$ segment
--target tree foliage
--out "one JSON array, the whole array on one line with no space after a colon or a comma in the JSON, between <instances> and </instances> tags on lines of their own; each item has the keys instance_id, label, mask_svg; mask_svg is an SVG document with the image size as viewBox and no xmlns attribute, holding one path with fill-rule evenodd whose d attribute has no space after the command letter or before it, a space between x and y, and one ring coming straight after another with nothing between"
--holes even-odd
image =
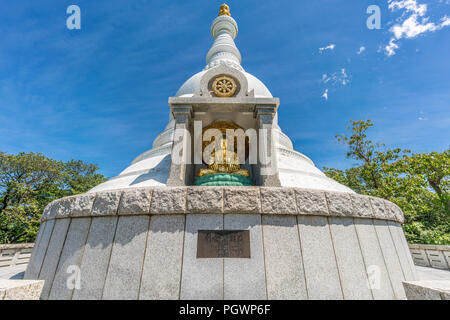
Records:
<instances>
[{"instance_id":1,"label":"tree foliage","mask_svg":"<svg viewBox=\"0 0 450 320\"><path fill-rule=\"evenodd\" d=\"M33 242L39 228L42 211L49 202L62 197L85 192L106 179L102 175L97 173L98 169L96 165L74 160L67 162L56 161L38 153L20 153L16 155L0 152L0 243Z\"/></svg>"},{"instance_id":2,"label":"tree foliage","mask_svg":"<svg viewBox=\"0 0 450 320\"><path fill-rule=\"evenodd\" d=\"M330 168L324 168L325 174L359 193L384 198L395 203L400 206L405 214L405 223L404 228L408 241L412 243L441 244L450 244L450 148L442 152L420 153L413 153L409 150L389 149L383 144L375 143L368 139L366 132L374 124L369 120L365 121L351 121L351 125L347 129L352 133L348 135L342 134L336 136L337 140L348 147L347 157L357 161L357 165L345 170Z\"/></svg>"}]
</instances>

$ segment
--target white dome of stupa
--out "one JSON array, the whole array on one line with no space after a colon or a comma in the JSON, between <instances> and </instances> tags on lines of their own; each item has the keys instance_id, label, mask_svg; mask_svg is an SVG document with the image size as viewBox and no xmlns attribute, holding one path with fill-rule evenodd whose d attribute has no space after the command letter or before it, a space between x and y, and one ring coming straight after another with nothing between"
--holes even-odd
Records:
<instances>
[{"instance_id":1,"label":"white dome of stupa","mask_svg":"<svg viewBox=\"0 0 450 320\"><path fill-rule=\"evenodd\" d=\"M204 70L194 75L185 82L176 93L176 97L192 97L195 92L200 92L200 81L202 77L206 72L208 70ZM248 91L254 90L254 97L266 97L271 98L273 97L271 93L261 80L251 74L244 71L243 73L248 81Z\"/></svg>"}]
</instances>

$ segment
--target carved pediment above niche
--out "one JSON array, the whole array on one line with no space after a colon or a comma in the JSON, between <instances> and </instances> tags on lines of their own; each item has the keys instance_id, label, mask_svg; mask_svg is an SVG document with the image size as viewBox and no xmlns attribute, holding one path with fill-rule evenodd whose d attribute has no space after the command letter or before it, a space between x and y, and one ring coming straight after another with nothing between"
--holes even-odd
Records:
<instances>
[{"instance_id":1,"label":"carved pediment above niche","mask_svg":"<svg viewBox=\"0 0 450 320\"><path fill-rule=\"evenodd\" d=\"M202 77L200 81L200 91L197 96L206 97L220 97L224 98L229 97L253 97L253 90L249 94L248 89L248 81L244 73L224 63L220 63L219 65L208 70Z\"/></svg>"}]
</instances>

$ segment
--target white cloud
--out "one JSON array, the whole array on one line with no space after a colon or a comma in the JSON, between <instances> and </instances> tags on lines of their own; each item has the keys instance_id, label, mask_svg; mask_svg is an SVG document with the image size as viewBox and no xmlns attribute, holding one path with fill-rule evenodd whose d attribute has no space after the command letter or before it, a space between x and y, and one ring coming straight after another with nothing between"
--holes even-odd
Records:
<instances>
[{"instance_id":1,"label":"white cloud","mask_svg":"<svg viewBox=\"0 0 450 320\"><path fill-rule=\"evenodd\" d=\"M390 44L385 47L386 53L386 55L391 56L395 54L396 53L395 50L398 49L398 45L394 42L396 40L393 38L392 37L389 43Z\"/></svg>"},{"instance_id":2,"label":"white cloud","mask_svg":"<svg viewBox=\"0 0 450 320\"><path fill-rule=\"evenodd\" d=\"M360 50L356 53L359 55L364 51L365 51L366 48L363 46L362 46L358 49Z\"/></svg>"},{"instance_id":3,"label":"white cloud","mask_svg":"<svg viewBox=\"0 0 450 320\"><path fill-rule=\"evenodd\" d=\"M389 31L391 31L394 35L397 40L403 38L413 38L423 33L431 31L432 32L437 30L440 27L434 23L431 22L425 23L429 20L423 17L421 23L417 19L419 15L413 14L400 25L398 24L391 27Z\"/></svg>"},{"instance_id":4,"label":"white cloud","mask_svg":"<svg viewBox=\"0 0 450 320\"><path fill-rule=\"evenodd\" d=\"M325 50L334 50L335 46L335 44L332 44L328 45L329 46L319 48L319 52L321 53Z\"/></svg>"},{"instance_id":5,"label":"white cloud","mask_svg":"<svg viewBox=\"0 0 450 320\"><path fill-rule=\"evenodd\" d=\"M442 23L440 25L441 27L445 27L450 25L450 17L446 16L445 16L441 19Z\"/></svg>"},{"instance_id":6,"label":"white cloud","mask_svg":"<svg viewBox=\"0 0 450 320\"><path fill-rule=\"evenodd\" d=\"M422 4L418 5L416 0L405 0L395 1L389 0L389 6L388 6L392 11L400 9L406 9L407 12L413 12L422 16L426 13L427 9L427 5L426 4Z\"/></svg>"},{"instance_id":7,"label":"white cloud","mask_svg":"<svg viewBox=\"0 0 450 320\"><path fill-rule=\"evenodd\" d=\"M340 81L342 85L346 85L349 81L348 79L348 75L346 73L345 68L342 68L341 71L341 76Z\"/></svg>"},{"instance_id":8,"label":"white cloud","mask_svg":"<svg viewBox=\"0 0 450 320\"><path fill-rule=\"evenodd\" d=\"M345 85L350 82L350 80L345 68L341 68L340 72L335 72L329 75L325 74L322 75L322 77L321 81L324 83L329 83L329 82L334 85L339 84Z\"/></svg>"},{"instance_id":9,"label":"white cloud","mask_svg":"<svg viewBox=\"0 0 450 320\"><path fill-rule=\"evenodd\" d=\"M419 121L422 121L429 120L425 117L421 115L424 115L424 112L423 111L419 111L420 116L418 118Z\"/></svg>"},{"instance_id":10,"label":"white cloud","mask_svg":"<svg viewBox=\"0 0 450 320\"><path fill-rule=\"evenodd\" d=\"M326 89L322 96L325 100L328 100L328 89Z\"/></svg>"},{"instance_id":11,"label":"white cloud","mask_svg":"<svg viewBox=\"0 0 450 320\"><path fill-rule=\"evenodd\" d=\"M418 4L416 0L401 0L397 1L389 0L389 7L392 11L403 10L402 16L396 19L398 23L391 27L389 30L393 35L390 40L388 45L384 48L386 55L390 56L394 55L399 47L396 42L403 38L414 38L424 33L437 31L445 27L450 25L450 19L447 15L441 18L441 23L437 24L433 22L429 22L429 18L424 16L427 11L427 4ZM409 14L409 16L405 19L402 18Z\"/></svg>"}]
</instances>

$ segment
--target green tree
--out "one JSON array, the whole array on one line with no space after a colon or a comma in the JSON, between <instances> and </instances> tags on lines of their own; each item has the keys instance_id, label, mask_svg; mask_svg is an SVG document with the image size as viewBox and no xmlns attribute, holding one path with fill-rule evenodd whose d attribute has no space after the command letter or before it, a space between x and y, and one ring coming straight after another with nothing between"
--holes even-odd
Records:
<instances>
[{"instance_id":1,"label":"green tree","mask_svg":"<svg viewBox=\"0 0 450 320\"><path fill-rule=\"evenodd\" d=\"M401 178L400 191L396 197L397 202L403 209L408 218L404 228L409 240L414 243L446 244L450 244L450 212L449 208L450 198L449 190L450 168L450 149L443 152L436 152L407 155L393 164L393 170L401 173Z\"/></svg>"},{"instance_id":2,"label":"green tree","mask_svg":"<svg viewBox=\"0 0 450 320\"><path fill-rule=\"evenodd\" d=\"M400 206L405 214L405 222L404 229L409 242L415 243L450 244L449 180L450 174L450 151L415 154L409 150L393 149L386 148L384 144L374 143L367 138L366 131L374 124L369 120L365 121L351 121L351 126L346 128L352 133L348 135L342 134L336 136L337 140L348 147L347 157L357 161L357 166L344 170L324 167L325 174L359 193L384 198L395 203Z\"/></svg>"},{"instance_id":3,"label":"green tree","mask_svg":"<svg viewBox=\"0 0 450 320\"><path fill-rule=\"evenodd\" d=\"M97 172L97 166L79 161L72 160L66 163L48 158L39 153L21 153L14 155L0 152L0 243L31 242L35 239L40 223L40 218L43 210L47 204L54 200L64 196L85 192L106 179Z\"/></svg>"},{"instance_id":4,"label":"green tree","mask_svg":"<svg viewBox=\"0 0 450 320\"><path fill-rule=\"evenodd\" d=\"M62 177L62 189L65 194L63 196L69 195L73 195L83 193L106 180L104 176L98 173L98 165L86 163L80 160L72 160L64 164L64 173Z\"/></svg>"}]
</instances>

